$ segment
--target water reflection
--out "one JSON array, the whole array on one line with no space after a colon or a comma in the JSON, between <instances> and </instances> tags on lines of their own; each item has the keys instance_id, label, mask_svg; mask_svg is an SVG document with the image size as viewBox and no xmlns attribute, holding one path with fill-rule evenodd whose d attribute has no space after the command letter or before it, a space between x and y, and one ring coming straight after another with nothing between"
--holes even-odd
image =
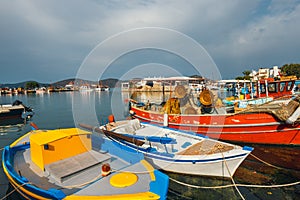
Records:
<instances>
[{"instance_id":1,"label":"water reflection","mask_svg":"<svg viewBox=\"0 0 300 200\"><path fill-rule=\"evenodd\" d=\"M24 127L27 121L25 120L27 119L8 119L0 121L0 135L6 135L10 133L11 132L17 132L21 131Z\"/></svg>"},{"instance_id":2,"label":"water reflection","mask_svg":"<svg viewBox=\"0 0 300 200\"><path fill-rule=\"evenodd\" d=\"M34 108L35 114L32 120L35 123L42 129L50 129L74 127L73 108L78 111L79 116L77 116L81 123L85 123L93 125L105 123L108 115L114 114L116 120L121 120L128 117L128 101L131 97L138 101L160 103L167 100L173 93L165 93L165 97L159 92L141 92L137 93L121 92L118 88L112 91L108 92L85 92L87 93L73 92L58 93L39 95L25 95L2 97L2 101L9 102L19 99L27 105ZM300 180L300 147L269 146L255 145L253 153L268 162L283 167L284 169L277 169L266 165L249 156L236 172L233 178L237 183L258 184L270 185L294 182ZM241 199L237 192L233 187L220 189L208 189L194 188L171 181L170 183L168 199ZM300 186L289 186L291 187L271 188L256 188L238 187L246 199L300 199ZM172 178L191 185L206 186L226 185L231 183L231 179L181 175L183 174L166 173ZM4 126L1 133L6 135L0 138L1 148L9 144L22 135L31 130L27 123L22 122L14 127L8 127ZM1 182L0 193L0 198L4 197L7 190L11 191L12 187L8 186L8 182L1 169L0 178ZM11 196L7 199L22 199L16 192L15 196ZM226 96L228 94L220 93L220 95ZM9 129L13 131L8 132Z\"/></svg>"}]
</instances>

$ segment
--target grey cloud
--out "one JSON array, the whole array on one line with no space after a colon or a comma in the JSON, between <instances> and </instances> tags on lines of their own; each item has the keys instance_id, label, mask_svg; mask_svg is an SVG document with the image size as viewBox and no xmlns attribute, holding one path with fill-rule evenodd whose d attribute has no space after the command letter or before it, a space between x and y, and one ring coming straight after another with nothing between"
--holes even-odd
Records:
<instances>
[{"instance_id":1,"label":"grey cloud","mask_svg":"<svg viewBox=\"0 0 300 200\"><path fill-rule=\"evenodd\" d=\"M300 47L298 38L300 18L299 1L292 0L288 2L276 1L240 1L236 0L222 1L218 0L194 1L152 1L82 1L0 1L0 42L2 46L0 50L0 66L4 73L0 73L0 82L15 82L19 80L30 79L53 81L75 76L78 69L84 59L95 46L114 34L131 29L145 27L160 27L173 29L181 32L191 37L204 46L219 68L224 78L233 78L246 69L258 66L269 67L275 64L280 66L286 62L299 62L298 52ZM143 59L132 56L127 59L123 58L117 61L118 65L129 66L125 69L130 69L130 65L142 64ZM171 65L173 59L174 67L179 60L164 54L158 61ZM128 45L126 40L114 46L110 46L102 57L104 59L114 52L113 47L117 48L120 45ZM184 45L172 40L165 40L162 36L160 40L184 49ZM14 73L24 67L31 73ZM106 76L114 76L117 70L112 71ZM142 39L148 35L143 35L135 39ZM45 71L52 69L46 76ZM151 62L150 58L144 61ZM136 62L131 59L140 60ZM192 69L189 73L194 73Z\"/></svg>"}]
</instances>

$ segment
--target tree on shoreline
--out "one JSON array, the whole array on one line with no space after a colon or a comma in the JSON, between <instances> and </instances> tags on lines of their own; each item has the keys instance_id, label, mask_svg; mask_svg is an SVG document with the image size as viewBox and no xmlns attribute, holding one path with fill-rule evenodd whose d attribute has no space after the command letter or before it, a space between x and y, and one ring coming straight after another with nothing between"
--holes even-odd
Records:
<instances>
[{"instance_id":1,"label":"tree on shoreline","mask_svg":"<svg viewBox=\"0 0 300 200\"><path fill-rule=\"evenodd\" d=\"M297 78L300 78L300 64L295 64L291 63L293 64L286 64L279 68L281 69L281 74L285 76L297 76ZM249 76L251 72L252 71L246 70L244 71L243 72L244 76L239 76L234 79L238 80L250 80L251 77Z\"/></svg>"},{"instance_id":2,"label":"tree on shoreline","mask_svg":"<svg viewBox=\"0 0 300 200\"><path fill-rule=\"evenodd\" d=\"M34 89L39 87L39 84L35 81L28 81L30 82L26 82L25 87L25 89Z\"/></svg>"},{"instance_id":3,"label":"tree on shoreline","mask_svg":"<svg viewBox=\"0 0 300 200\"><path fill-rule=\"evenodd\" d=\"M293 75L297 76L298 79L300 76L300 64L295 64L291 63L293 64L286 64L281 67L281 73L284 75L289 76L293 76Z\"/></svg>"},{"instance_id":4,"label":"tree on shoreline","mask_svg":"<svg viewBox=\"0 0 300 200\"><path fill-rule=\"evenodd\" d=\"M244 76L242 76L236 77L236 80L250 80L251 77L250 76L251 71L247 70L245 71L243 71Z\"/></svg>"}]
</instances>

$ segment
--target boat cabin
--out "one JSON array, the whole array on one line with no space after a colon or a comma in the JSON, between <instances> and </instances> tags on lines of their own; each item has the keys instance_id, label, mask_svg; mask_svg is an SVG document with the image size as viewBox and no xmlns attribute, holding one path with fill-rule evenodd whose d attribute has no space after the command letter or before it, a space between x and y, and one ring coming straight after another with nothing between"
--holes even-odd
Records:
<instances>
[{"instance_id":1,"label":"boat cabin","mask_svg":"<svg viewBox=\"0 0 300 200\"><path fill-rule=\"evenodd\" d=\"M257 85L256 87L257 97L261 98L267 97L271 97L275 98L292 95L295 82L295 80L278 80L276 81L272 78L267 78L269 79L260 80Z\"/></svg>"},{"instance_id":2,"label":"boat cabin","mask_svg":"<svg viewBox=\"0 0 300 200\"><path fill-rule=\"evenodd\" d=\"M92 147L91 140L91 133L75 128L69 129L62 129L45 131L41 131L37 133L30 136L31 159L43 172L46 165L68 158L90 151Z\"/></svg>"}]
</instances>

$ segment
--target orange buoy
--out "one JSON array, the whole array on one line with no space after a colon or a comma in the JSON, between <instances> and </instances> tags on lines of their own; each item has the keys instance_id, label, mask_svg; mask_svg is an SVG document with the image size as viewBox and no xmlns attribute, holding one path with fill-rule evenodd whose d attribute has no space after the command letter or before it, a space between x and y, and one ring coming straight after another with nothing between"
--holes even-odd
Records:
<instances>
[{"instance_id":1,"label":"orange buoy","mask_svg":"<svg viewBox=\"0 0 300 200\"><path fill-rule=\"evenodd\" d=\"M114 115L112 114L108 116L108 119L109 123L115 122Z\"/></svg>"}]
</instances>

